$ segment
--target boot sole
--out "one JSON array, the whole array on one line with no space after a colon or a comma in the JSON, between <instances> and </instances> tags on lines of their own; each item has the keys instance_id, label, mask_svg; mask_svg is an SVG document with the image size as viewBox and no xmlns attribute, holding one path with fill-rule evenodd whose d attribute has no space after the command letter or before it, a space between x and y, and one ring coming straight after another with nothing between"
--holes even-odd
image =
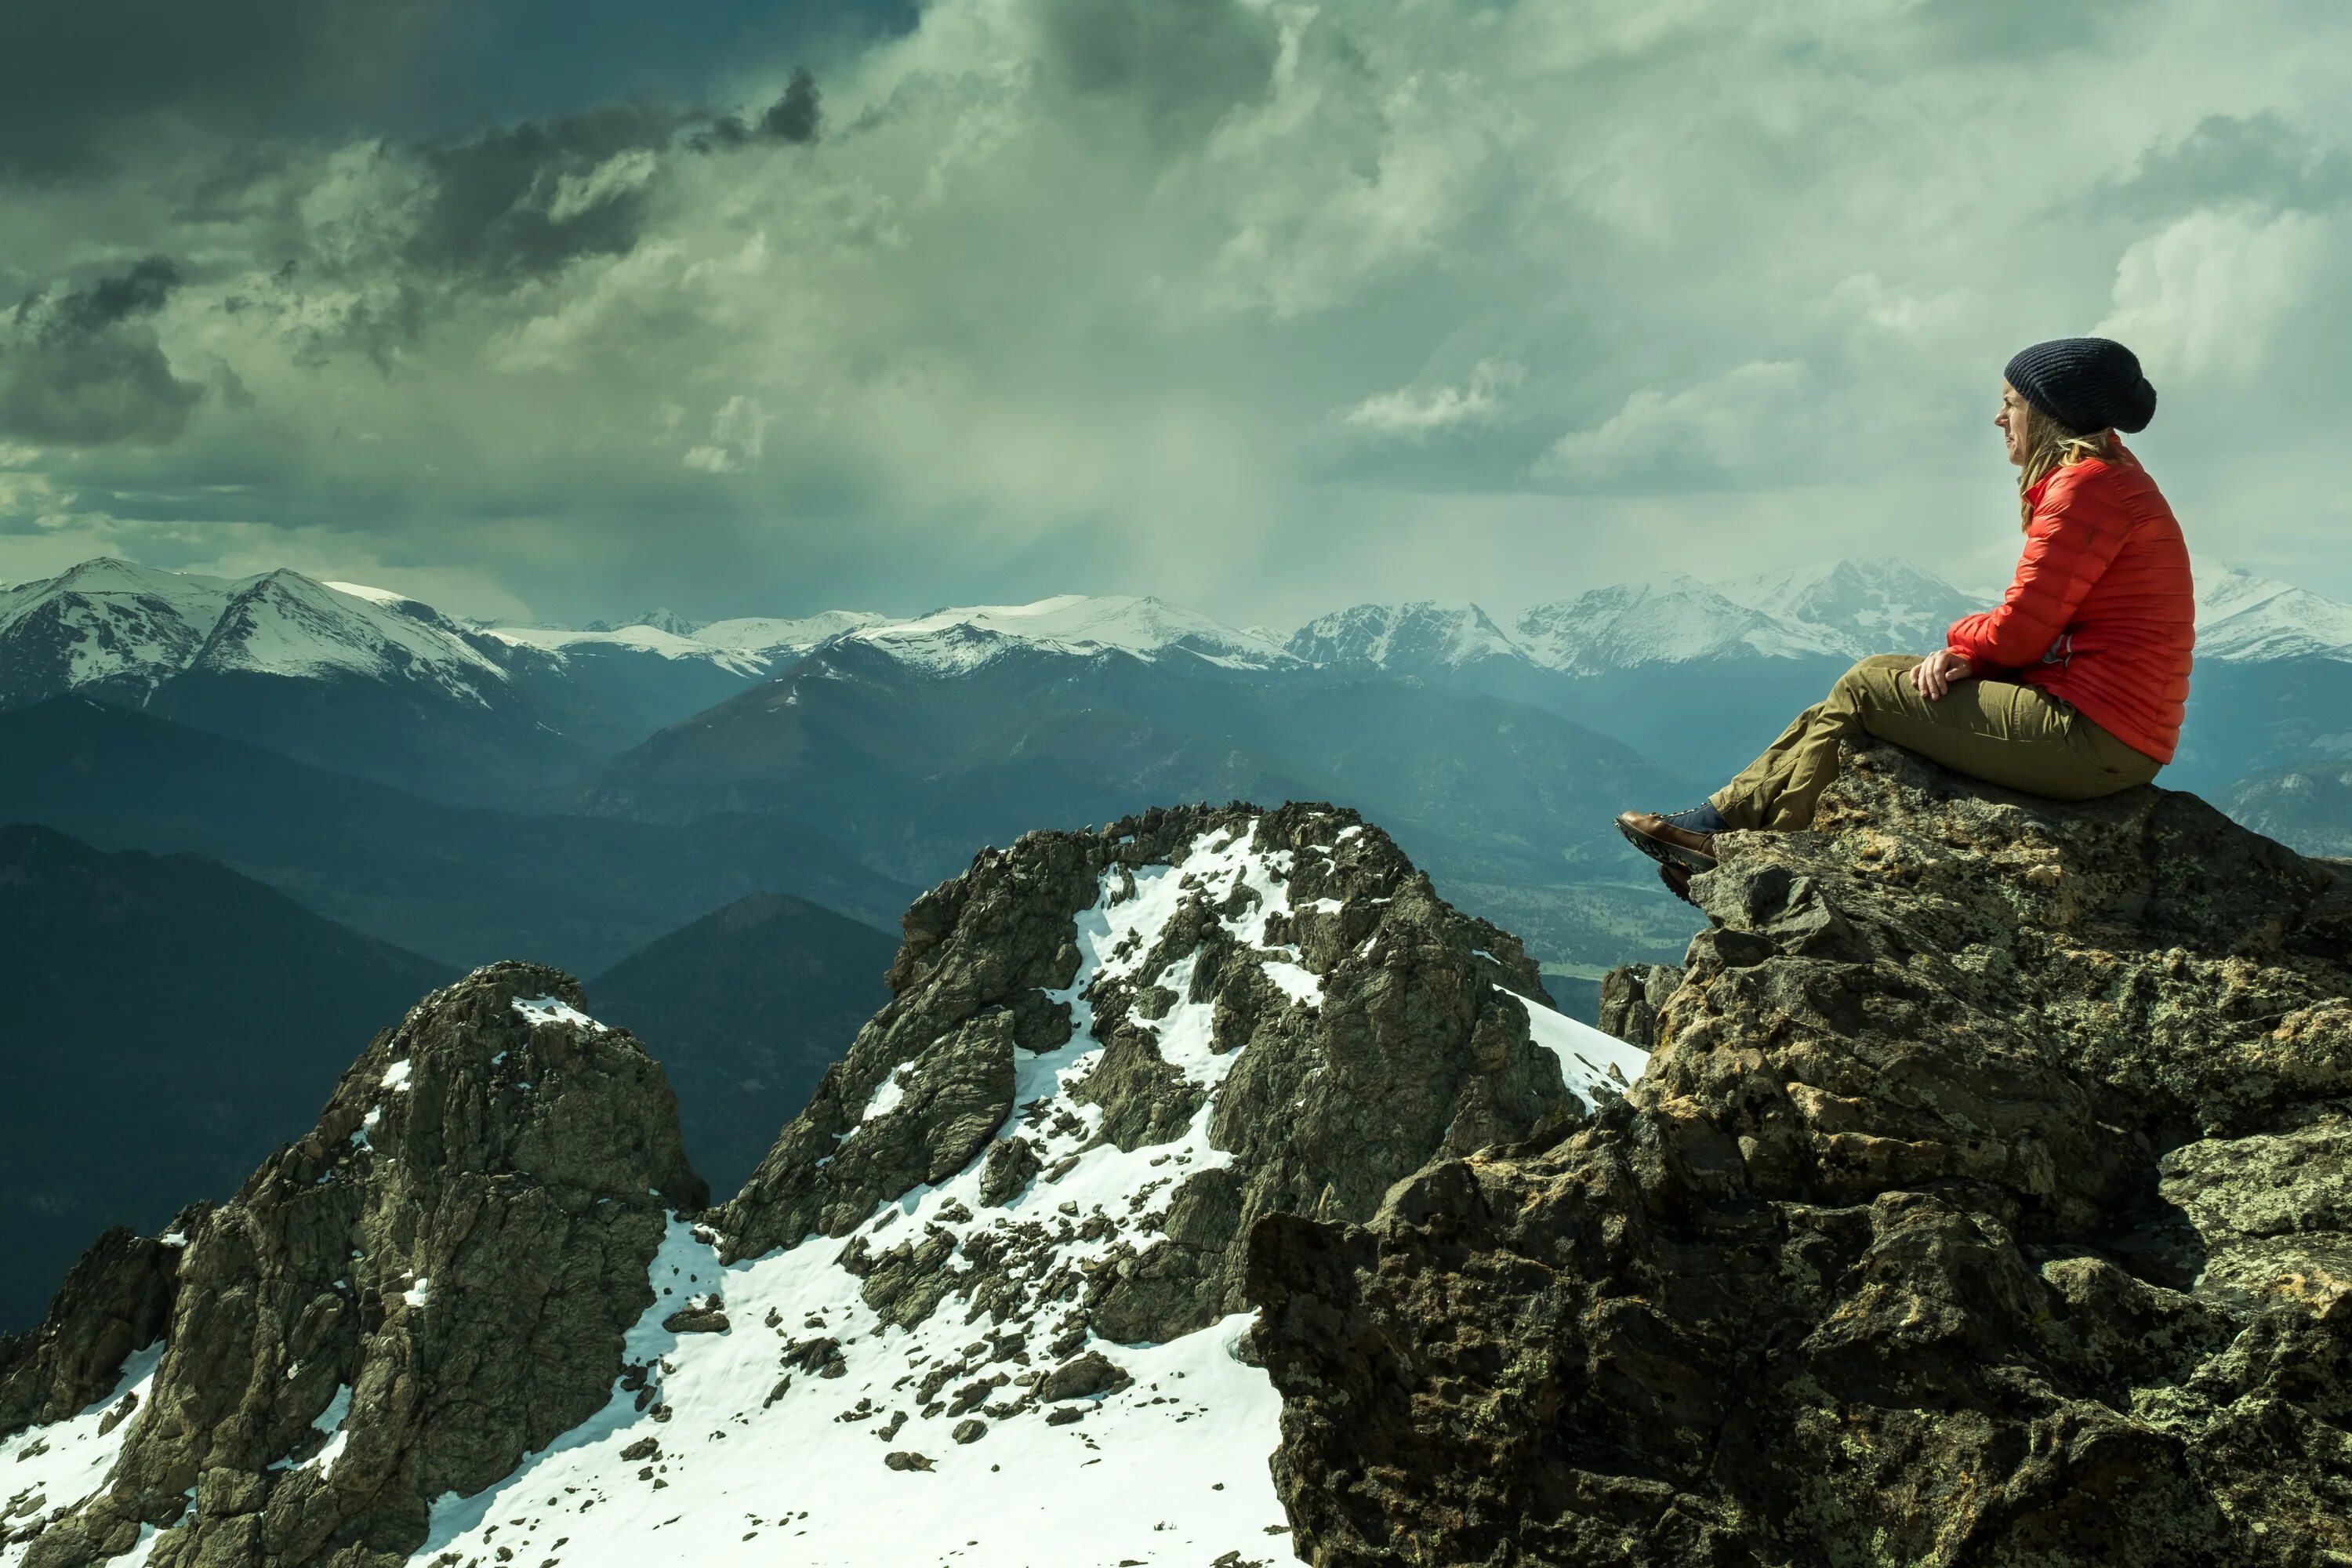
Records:
<instances>
[{"instance_id":1,"label":"boot sole","mask_svg":"<svg viewBox=\"0 0 2352 1568\"><path fill-rule=\"evenodd\" d=\"M1662 864L1675 865L1696 873L1710 871L1717 868L1717 859L1653 837L1630 826L1622 823L1618 825L1621 833L1631 844L1647 857Z\"/></svg>"}]
</instances>

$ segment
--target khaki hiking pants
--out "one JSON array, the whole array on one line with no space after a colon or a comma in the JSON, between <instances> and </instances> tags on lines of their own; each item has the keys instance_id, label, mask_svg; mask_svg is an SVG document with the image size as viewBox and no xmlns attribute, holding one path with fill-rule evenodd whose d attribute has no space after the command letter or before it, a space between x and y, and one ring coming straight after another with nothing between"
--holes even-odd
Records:
<instances>
[{"instance_id":1,"label":"khaki hiking pants","mask_svg":"<svg viewBox=\"0 0 2352 1568\"><path fill-rule=\"evenodd\" d=\"M1804 710L1765 752L1710 799L1716 809L1737 829L1796 830L1811 826L1819 795L1837 775L1840 741L1866 734L1892 742L1953 770L2011 789L2064 800L2090 799L2150 782L2162 765L2103 729L2063 700L2013 683L1980 679L1954 683L1941 700L1930 700L1916 690L1909 674L1919 660L1916 656L1885 655L1863 658L1838 679L1826 700Z\"/></svg>"}]
</instances>

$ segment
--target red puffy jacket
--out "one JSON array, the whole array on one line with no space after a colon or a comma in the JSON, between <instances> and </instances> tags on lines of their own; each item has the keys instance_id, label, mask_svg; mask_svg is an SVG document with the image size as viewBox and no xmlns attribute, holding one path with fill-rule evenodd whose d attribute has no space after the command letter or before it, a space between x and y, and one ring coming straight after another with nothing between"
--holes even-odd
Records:
<instances>
[{"instance_id":1,"label":"red puffy jacket","mask_svg":"<svg viewBox=\"0 0 2352 1568\"><path fill-rule=\"evenodd\" d=\"M1963 617L1948 628L1948 645L1969 658L1979 675L2040 689L2071 704L2113 735L2161 763L2175 755L2188 689L2194 637L2194 596L2188 554L2179 526L2155 483L2137 462L2114 464L2093 459L2055 468L2028 492L2032 506L2027 541L2011 584L1997 609Z\"/></svg>"}]
</instances>

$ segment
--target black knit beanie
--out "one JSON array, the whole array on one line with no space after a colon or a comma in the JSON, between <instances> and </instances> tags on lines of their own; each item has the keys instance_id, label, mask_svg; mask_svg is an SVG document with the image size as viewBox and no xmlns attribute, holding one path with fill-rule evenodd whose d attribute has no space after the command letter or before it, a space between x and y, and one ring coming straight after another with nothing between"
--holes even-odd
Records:
<instances>
[{"instance_id":1,"label":"black knit beanie","mask_svg":"<svg viewBox=\"0 0 2352 1568\"><path fill-rule=\"evenodd\" d=\"M2095 336L2046 341L2021 350L2009 362L2004 374L2010 384L2033 406L2075 432L2087 434L2110 427L2135 434L2151 422L2158 397L2132 352L2118 342Z\"/></svg>"}]
</instances>

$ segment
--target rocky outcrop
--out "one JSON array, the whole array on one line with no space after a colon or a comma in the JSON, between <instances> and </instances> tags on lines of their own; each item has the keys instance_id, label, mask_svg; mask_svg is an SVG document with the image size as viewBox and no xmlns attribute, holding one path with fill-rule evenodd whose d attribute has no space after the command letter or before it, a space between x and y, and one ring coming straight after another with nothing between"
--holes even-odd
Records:
<instances>
[{"instance_id":1,"label":"rocky outcrop","mask_svg":"<svg viewBox=\"0 0 2352 1568\"><path fill-rule=\"evenodd\" d=\"M767 1561L789 1476L793 1547L817 1560L933 1560L984 1536L1027 1554L1037 1522L988 1498L1056 1499L1053 1556L1115 1562L1180 1548L1202 1561L1259 1562L1281 1516L1262 1458L1274 1441L1276 1399L1242 1349L1246 1238L1253 1221L1283 1210L1368 1221L1392 1184L1437 1155L1566 1131L1618 1094L1642 1056L1557 1015L1517 941L1447 906L1386 837L1345 810L1235 805L1155 811L1095 832L1029 834L915 903L889 979L893 994L733 1201L705 1211L660 1069L626 1033L596 1024L567 976L523 964L494 965L422 1002L347 1072L315 1131L267 1163L231 1201L152 1241L114 1236L90 1256L43 1334L0 1349L0 1412L36 1426L0 1445L0 1566L74 1568L121 1554L163 1568L387 1568L394 1563ZM879 1537L874 1485L934 1488Z\"/></svg>"},{"instance_id":2,"label":"rocky outcrop","mask_svg":"<svg viewBox=\"0 0 2352 1568\"><path fill-rule=\"evenodd\" d=\"M199 1204L181 1212L158 1237L140 1237L124 1226L103 1233L71 1270L39 1328L24 1335L0 1336L0 1439L30 1426L59 1421L88 1405L113 1384L128 1355L160 1340L171 1318L182 1247L190 1230L199 1227L212 1205Z\"/></svg>"},{"instance_id":3,"label":"rocky outcrop","mask_svg":"<svg viewBox=\"0 0 2352 1568\"><path fill-rule=\"evenodd\" d=\"M647 1270L676 1208L699 1209L709 1195L682 1154L674 1102L658 1068L629 1036L590 1020L570 977L538 966L503 963L425 997L343 1075L315 1130L268 1160L226 1205L188 1214L155 1243L108 1238L78 1270L38 1342L0 1373L9 1411L59 1413L111 1383L123 1351L163 1333L161 1360L122 1406L119 1457L100 1490L19 1528L26 1568L79 1568L145 1543L146 1562L163 1568L320 1563L362 1568L402 1563L425 1541L430 1500L479 1490L605 1404L622 1370L624 1333L655 1298Z\"/></svg>"},{"instance_id":4,"label":"rocky outcrop","mask_svg":"<svg viewBox=\"0 0 2352 1568\"><path fill-rule=\"evenodd\" d=\"M1647 1075L1594 1121L1508 1147L1433 1161L1361 1226L1276 1215L1250 1238L1257 1346L1286 1399L1277 1474L1303 1556L1318 1564L2276 1564L2352 1561L2352 867L2305 860L2186 796L2151 788L2079 806L2009 796L1884 748L1852 751L1811 833L1724 836L1720 868L1692 885L1709 919L1679 973L1617 976L1609 1019L1655 1044Z\"/></svg>"},{"instance_id":5,"label":"rocky outcrop","mask_svg":"<svg viewBox=\"0 0 2352 1568\"><path fill-rule=\"evenodd\" d=\"M1171 1174L1150 1204L1092 1220L1109 1254L1088 1261L1085 1323L1108 1340L1166 1342L1241 1309L1244 1231L1261 1215L1280 1211L1369 1219L1388 1186L1441 1150L1461 1152L1580 1118L1557 1057L1531 1039L1526 999L1549 1013L1537 968L1513 937L1444 903L1383 833L1328 806L1158 809L1093 833L1031 833L919 900L903 920L906 942L888 976L895 998L866 1026L736 1199L713 1218L729 1258L754 1256L812 1236L849 1237L883 1204L979 1163L983 1210L1061 1176L1090 1147L1168 1147ZM857 1241L845 1257L894 1322L920 1321L950 1290L1051 1294L1043 1236L981 1242L944 1232L882 1252ZM1202 1117L1200 1157L1176 1148Z\"/></svg>"}]
</instances>

